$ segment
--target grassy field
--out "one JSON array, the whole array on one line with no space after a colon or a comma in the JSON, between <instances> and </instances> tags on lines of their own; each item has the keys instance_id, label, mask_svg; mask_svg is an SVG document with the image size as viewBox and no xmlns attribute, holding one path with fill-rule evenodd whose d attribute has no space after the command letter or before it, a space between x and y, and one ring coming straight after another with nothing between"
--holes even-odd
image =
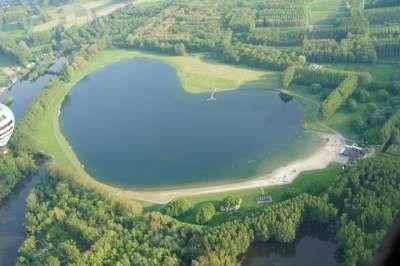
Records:
<instances>
[{"instance_id":1,"label":"grassy field","mask_svg":"<svg viewBox=\"0 0 400 266\"><path fill-rule=\"evenodd\" d=\"M33 31L41 31L48 30L57 26L58 24L63 23L63 25L68 27L73 25L80 26L85 24L89 21L86 15L86 10L93 10L97 16L107 15L115 9L119 7L123 4L127 3L130 1L122 0L96 0L84 1L75 1L72 3L63 6L46 8L45 10L46 14L50 17L50 20L44 23L35 26ZM67 22L66 17L70 17Z\"/></svg>"},{"instance_id":2,"label":"grassy field","mask_svg":"<svg viewBox=\"0 0 400 266\"><path fill-rule=\"evenodd\" d=\"M323 64L324 66L335 69L348 71L365 72L369 72L372 76L374 80L379 81L390 81L395 71L395 67L391 64L387 63L366 64L352 63L333 63L331 64Z\"/></svg>"},{"instance_id":3,"label":"grassy field","mask_svg":"<svg viewBox=\"0 0 400 266\"><path fill-rule=\"evenodd\" d=\"M359 137L357 133L352 129L352 125L355 118L359 116L363 116L364 112L367 107L367 103L358 103L358 110L355 112L350 112L344 105L337 111L327 123L328 126L332 127L343 134L347 138L356 142ZM363 71L368 72L373 76L374 81L386 81L386 82L391 80L396 71L396 67L391 63L379 62L375 64L359 64L355 63L337 64L324 64L325 66L336 69L340 70L355 71ZM378 98L376 91L369 91L371 98L371 102L377 105L378 108L383 108L388 104Z\"/></svg>"},{"instance_id":4,"label":"grassy field","mask_svg":"<svg viewBox=\"0 0 400 266\"><path fill-rule=\"evenodd\" d=\"M239 191L204 195L187 198L190 202L194 204L194 208L186 214L179 218L179 220L189 223L194 223L196 211L205 203L209 202L213 203L217 210L220 203L223 198L229 195L235 195L242 198L242 204L239 211L231 213L225 213L217 211L216 216L207 225L215 225L225 221L238 215L249 214L255 210L263 207L283 201L300 193L309 193L314 195L318 195L334 182L335 178L342 172L341 164L335 163L326 168L327 169L305 172L300 174L293 183L285 185L254 189L250 189ZM258 204L255 197L263 193L271 195L273 199L273 203L267 204ZM160 210L163 205L156 205L147 205L144 210L149 211Z\"/></svg>"},{"instance_id":5,"label":"grassy field","mask_svg":"<svg viewBox=\"0 0 400 266\"><path fill-rule=\"evenodd\" d=\"M310 25L332 25L335 19L339 16L344 15L346 11L345 2L344 0L315 0L309 4L310 12Z\"/></svg>"},{"instance_id":6,"label":"grassy field","mask_svg":"<svg viewBox=\"0 0 400 266\"><path fill-rule=\"evenodd\" d=\"M0 70L0 86L6 86L8 83L8 76L5 74Z\"/></svg>"},{"instance_id":7,"label":"grassy field","mask_svg":"<svg viewBox=\"0 0 400 266\"><path fill-rule=\"evenodd\" d=\"M35 26L33 29L34 32L49 30L55 27L60 24L66 27L77 26L81 26L89 22L91 20L87 16L86 11L89 10L94 11L97 17L107 15L118 9L123 8L127 4L131 3L136 5L149 3L152 2L160 2L164 0L135 0L137 1L129 0L92 0L86 1L80 0L62 6L46 8L45 12L50 18L50 20L44 23Z\"/></svg>"}]
</instances>

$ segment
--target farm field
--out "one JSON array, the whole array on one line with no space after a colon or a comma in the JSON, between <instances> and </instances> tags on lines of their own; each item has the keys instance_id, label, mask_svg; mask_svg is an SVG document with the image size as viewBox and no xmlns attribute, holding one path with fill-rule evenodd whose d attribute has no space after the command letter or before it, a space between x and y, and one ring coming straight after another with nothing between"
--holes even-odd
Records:
<instances>
[{"instance_id":1,"label":"farm field","mask_svg":"<svg viewBox=\"0 0 400 266\"><path fill-rule=\"evenodd\" d=\"M346 12L345 0L314 0L309 4L310 12L310 25L332 25L338 17L345 16Z\"/></svg>"},{"instance_id":2,"label":"farm field","mask_svg":"<svg viewBox=\"0 0 400 266\"><path fill-rule=\"evenodd\" d=\"M95 16L104 16L109 14L116 10L125 6L128 1L124 0L102 0L98 1L95 0L91 1L76 1L75 3L57 7L48 8L45 12L51 19L47 22L34 26L33 31L35 32L48 30L53 28L58 25L62 24L67 27L74 26L81 26L87 23L93 19L92 14Z\"/></svg>"}]
</instances>

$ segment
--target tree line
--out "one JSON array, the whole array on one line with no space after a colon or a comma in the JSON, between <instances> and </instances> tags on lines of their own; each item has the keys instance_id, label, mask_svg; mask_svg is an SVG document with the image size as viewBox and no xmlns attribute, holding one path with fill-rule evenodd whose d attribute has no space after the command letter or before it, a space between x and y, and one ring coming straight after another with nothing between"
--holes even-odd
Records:
<instances>
[{"instance_id":1,"label":"tree line","mask_svg":"<svg viewBox=\"0 0 400 266\"><path fill-rule=\"evenodd\" d=\"M400 184L400 162L398 159L384 155L358 162L344 173L338 177L336 182L329 188L327 194L324 196L338 208L340 217L339 222L339 226L336 237L342 247L345 265L372 265L374 256L381 244L400 207L400 192L398 188Z\"/></svg>"}]
</instances>

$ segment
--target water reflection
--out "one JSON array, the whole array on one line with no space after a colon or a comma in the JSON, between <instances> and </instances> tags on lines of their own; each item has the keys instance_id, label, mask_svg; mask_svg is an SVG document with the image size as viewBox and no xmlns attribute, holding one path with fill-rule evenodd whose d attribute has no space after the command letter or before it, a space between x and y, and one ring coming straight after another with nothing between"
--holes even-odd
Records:
<instances>
[{"instance_id":1,"label":"water reflection","mask_svg":"<svg viewBox=\"0 0 400 266\"><path fill-rule=\"evenodd\" d=\"M278 265L292 266L303 266L316 265L333 266L340 265L338 253L338 245L333 240L333 229L328 226L324 226L313 223L302 224L298 232L296 240L292 243L288 244L284 244L272 241L264 242L257 242L252 245L244 256L240 265L247 266Z\"/></svg>"}]
</instances>

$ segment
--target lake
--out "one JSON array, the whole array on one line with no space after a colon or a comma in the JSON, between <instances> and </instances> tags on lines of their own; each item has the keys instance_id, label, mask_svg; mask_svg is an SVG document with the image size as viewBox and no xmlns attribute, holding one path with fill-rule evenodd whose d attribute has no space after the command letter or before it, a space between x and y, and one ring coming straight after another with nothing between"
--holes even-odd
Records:
<instances>
[{"instance_id":1,"label":"lake","mask_svg":"<svg viewBox=\"0 0 400 266\"><path fill-rule=\"evenodd\" d=\"M301 103L296 100L283 101L278 93L267 88L263 89L249 87L238 90L215 92L215 101L207 101L211 93L191 94L182 89L180 80L174 68L161 61L146 59L135 59L122 61L103 68L87 76L74 87L64 101L60 117L61 129L88 173L103 182L117 186L130 187L152 188L186 186L196 184L221 183L235 181L260 174L311 152L319 143L316 137L302 128L304 109Z\"/></svg>"},{"instance_id":2,"label":"lake","mask_svg":"<svg viewBox=\"0 0 400 266\"><path fill-rule=\"evenodd\" d=\"M262 266L266 265L287 266L306 266L313 265L336 266L341 265L341 261L338 249L339 245L332 240L334 235L334 230L328 226L315 223L306 223L301 226L296 235L296 240L292 243L284 244L272 241L264 242L257 242L252 244L249 249L243 257L240 264L243 266Z\"/></svg>"}]
</instances>

